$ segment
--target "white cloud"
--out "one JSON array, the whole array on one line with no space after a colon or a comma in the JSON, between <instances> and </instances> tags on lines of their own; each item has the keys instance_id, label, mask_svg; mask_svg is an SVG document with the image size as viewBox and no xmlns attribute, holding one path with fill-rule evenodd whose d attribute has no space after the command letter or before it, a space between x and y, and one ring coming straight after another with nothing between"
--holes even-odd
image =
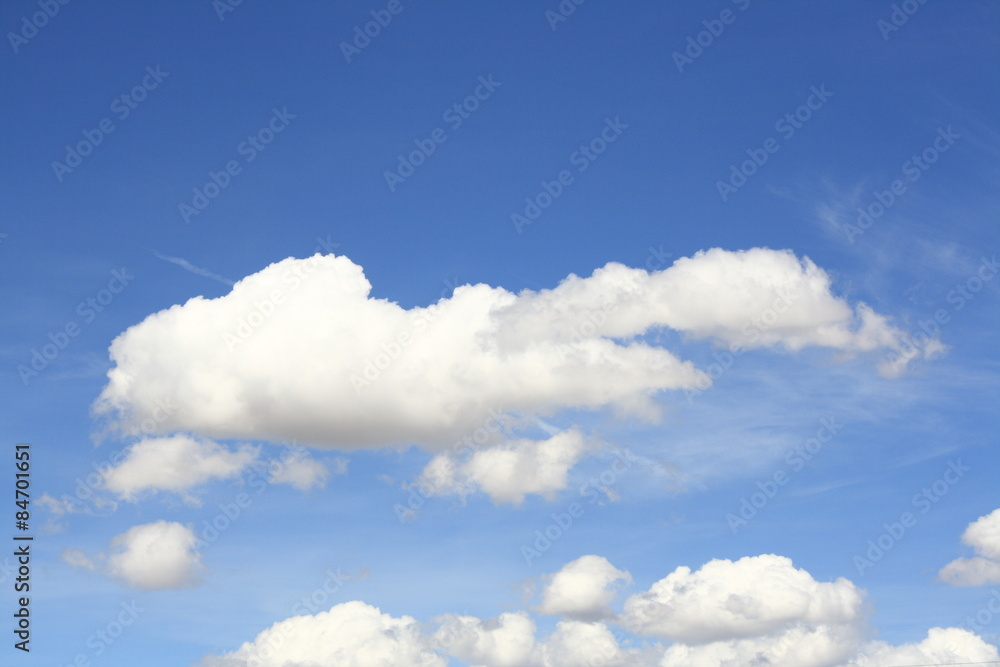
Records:
<instances>
[{"instance_id":1,"label":"white cloud","mask_svg":"<svg viewBox=\"0 0 1000 667\"><path fill-rule=\"evenodd\" d=\"M975 549L976 553L986 558L1000 560L1000 508L987 515L981 517L967 527L962 537L962 541Z\"/></svg>"},{"instance_id":2,"label":"white cloud","mask_svg":"<svg viewBox=\"0 0 1000 667\"><path fill-rule=\"evenodd\" d=\"M775 555L762 555L738 560L712 560L696 571L683 566L652 585L649 591L627 598L622 621L634 632L691 644L767 636L784 629L789 622L849 626L857 623L861 615L862 592L845 578L829 583L816 582L806 570L795 569L790 559Z\"/></svg>"},{"instance_id":3,"label":"white cloud","mask_svg":"<svg viewBox=\"0 0 1000 667\"><path fill-rule=\"evenodd\" d=\"M362 602L354 601L336 605L327 611L312 615L296 616L274 624L232 653L203 659L204 667L244 667L249 664L262 667L445 667L446 661L428 648L415 620L407 616L396 618Z\"/></svg>"},{"instance_id":4,"label":"white cloud","mask_svg":"<svg viewBox=\"0 0 1000 667\"><path fill-rule=\"evenodd\" d=\"M944 566L939 573L939 578L946 583L957 586L982 586L1000 583L1000 562L981 557L955 559Z\"/></svg>"},{"instance_id":5,"label":"white cloud","mask_svg":"<svg viewBox=\"0 0 1000 667\"><path fill-rule=\"evenodd\" d=\"M249 663L263 667L445 667L448 657L476 667L578 667L585 664L609 667L743 667L747 665L794 665L798 667L893 667L904 664L933 664L997 660L997 650L972 633L955 628L933 628L922 642L900 646L863 640L869 633L861 607L862 592L844 578L832 583L817 583L806 571L795 569L786 557L763 555L734 561L713 560L695 572L683 566L653 586L650 592L630 599L653 595L660 601L647 615L637 615L636 609L602 623L562 618L547 637L539 637L535 621L527 611L511 611L486 620L474 616L445 614L426 626L407 615L396 619L361 601L338 604L326 612L289 618L276 623L231 653L203 658L204 667L242 667ZM558 597L566 603L550 605L549 612L564 609L571 614L603 607L608 600L594 600L586 591L601 597L606 588L598 583L620 581L628 577L601 557L591 555L568 564L557 574L593 570L579 580L583 593L569 590L574 582L567 578ZM673 644L636 640L611 628L609 622L648 634L650 630Z\"/></svg>"},{"instance_id":6,"label":"white cloud","mask_svg":"<svg viewBox=\"0 0 1000 667\"><path fill-rule=\"evenodd\" d=\"M220 444L183 435L176 435L168 437L144 439L130 446L124 461L106 472L105 488L126 500L134 501L140 492L150 489L183 493L195 486L213 479L224 479L236 477L256 460L259 449L248 445L241 446L233 452Z\"/></svg>"},{"instance_id":7,"label":"white cloud","mask_svg":"<svg viewBox=\"0 0 1000 667\"><path fill-rule=\"evenodd\" d=\"M894 667L898 665L958 664L1000 660L997 648L987 643L977 635L966 630L957 628L933 628L928 631L928 637L919 643L894 646L881 642L873 642L865 646L860 656L849 664L853 667Z\"/></svg>"},{"instance_id":8,"label":"white cloud","mask_svg":"<svg viewBox=\"0 0 1000 667\"><path fill-rule=\"evenodd\" d=\"M939 574L941 580L956 586L980 586L1000 583L1000 508L987 515L981 517L967 527L962 536L962 542L974 549L978 556L971 558L959 558L945 565Z\"/></svg>"},{"instance_id":9,"label":"white cloud","mask_svg":"<svg viewBox=\"0 0 1000 667\"><path fill-rule=\"evenodd\" d=\"M195 432L208 437L310 442L345 448L370 447L415 442L439 452L456 436L474 429L493 405L532 416L571 408L604 409L656 419L656 392L707 384L707 375L665 349L634 339L653 328L669 327L689 336L748 346L796 350L812 345L847 351L904 350L904 334L863 304L851 305L832 294L830 277L813 263L788 251L758 249L736 252L711 249L652 273L611 263L584 278L571 275L554 289L516 294L486 285L462 286L433 306L409 308L369 296L371 286L359 266L345 257L325 256L281 261L239 281L228 295L214 299L198 298L151 315L116 338L109 351L115 365L94 410L112 417L123 431L153 416L158 400L168 397L179 406L155 423L161 432Z\"/></svg>"},{"instance_id":10,"label":"white cloud","mask_svg":"<svg viewBox=\"0 0 1000 667\"><path fill-rule=\"evenodd\" d=\"M176 522L158 521L133 527L111 540L111 552L107 559L107 570L109 575L122 581L129 587L146 590L170 589L187 587L196 583L201 569L200 555L196 550L196 536L190 528Z\"/></svg>"},{"instance_id":11,"label":"white cloud","mask_svg":"<svg viewBox=\"0 0 1000 667\"><path fill-rule=\"evenodd\" d=\"M497 618L485 621L471 616L446 616L441 619L441 624L434 636L436 645L444 648L450 655L475 665L486 665L490 667L523 667L537 663L537 649L535 637L535 624L525 612L503 613Z\"/></svg>"},{"instance_id":12,"label":"white cloud","mask_svg":"<svg viewBox=\"0 0 1000 667\"><path fill-rule=\"evenodd\" d=\"M463 462L460 457L450 453L436 455L424 469L417 483L433 495L445 495L456 494L465 496L480 487L496 503L520 504L527 494L537 494L549 498L556 492L567 488L567 472L581 457L587 449L582 435L578 430L569 430L542 441L519 439L476 450Z\"/></svg>"},{"instance_id":13,"label":"white cloud","mask_svg":"<svg viewBox=\"0 0 1000 667\"><path fill-rule=\"evenodd\" d=\"M823 625L789 622L786 630L754 637L713 642L700 645L674 644L665 651L659 667L744 667L748 665L793 665L797 667L829 667L841 664L855 654L860 637L858 629L849 625Z\"/></svg>"},{"instance_id":14,"label":"white cloud","mask_svg":"<svg viewBox=\"0 0 1000 667\"><path fill-rule=\"evenodd\" d=\"M198 499L189 493L195 487L210 481L236 478L254 466L266 467L269 483L288 484L301 491L324 486L330 474L346 474L348 461L342 458L333 459L333 472L323 463L311 457L305 447L289 447L279 459L260 460L260 447L246 444L232 449L215 442L183 435L142 439L125 450L125 459L119 464L105 470L105 488L126 500L134 502L143 491L167 491L181 494L189 503L198 504ZM58 515L73 510L69 501L59 501L49 497L40 499L52 511ZM115 502L95 497L91 502L98 506L109 504L114 510Z\"/></svg>"},{"instance_id":15,"label":"white cloud","mask_svg":"<svg viewBox=\"0 0 1000 667\"><path fill-rule=\"evenodd\" d=\"M330 474L330 470L321 462L311 457L304 448L299 448L289 452L278 461L273 462L269 482L274 483L286 483L301 491L307 491L313 488L324 486L326 481ZM337 467L336 474L343 474L346 470L347 462L343 459L336 459Z\"/></svg>"},{"instance_id":16,"label":"white cloud","mask_svg":"<svg viewBox=\"0 0 1000 667\"><path fill-rule=\"evenodd\" d=\"M556 288L535 293L525 292L504 314L500 339L525 342L557 332L569 339L588 320L587 316L609 302L611 313L600 330L605 337L628 337L663 325L697 338L710 338L747 347L777 346L794 351L813 344L845 350L871 350L899 345L902 332L887 325L886 320L861 303L853 311L848 303L832 295L830 276L808 259L799 259L791 252L761 248L732 252L716 248L678 259L670 268L650 273L611 262L586 279L571 275Z\"/></svg>"},{"instance_id":17,"label":"white cloud","mask_svg":"<svg viewBox=\"0 0 1000 667\"><path fill-rule=\"evenodd\" d=\"M544 667L576 667L593 665L603 667L639 667L643 665L652 665L655 657L642 655L637 651L621 647L611 630L603 623L594 623L568 620L558 622L556 629L540 648L542 658L541 662Z\"/></svg>"},{"instance_id":18,"label":"white cloud","mask_svg":"<svg viewBox=\"0 0 1000 667\"><path fill-rule=\"evenodd\" d=\"M554 574L542 594L542 600L539 610L545 614L565 616L573 619L594 620L609 616L611 612L609 606L616 596L619 583L631 583L631 577L628 572L616 569L604 556L586 555L565 565L560 571Z\"/></svg>"},{"instance_id":19,"label":"white cloud","mask_svg":"<svg viewBox=\"0 0 1000 667\"><path fill-rule=\"evenodd\" d=\"M535 622L525 612L507 612L495 618L484 620L471 616L446 616L439 619L440 625L433 635L434 645L448 655L475 667L579 667L587 665L599 665L603 667L629 667L654 666L658 651L645 651L621 646L609 627L605 623L568 620L559 621L551 635L543 639L537 638Z\"/></svg>"}]
</instances>

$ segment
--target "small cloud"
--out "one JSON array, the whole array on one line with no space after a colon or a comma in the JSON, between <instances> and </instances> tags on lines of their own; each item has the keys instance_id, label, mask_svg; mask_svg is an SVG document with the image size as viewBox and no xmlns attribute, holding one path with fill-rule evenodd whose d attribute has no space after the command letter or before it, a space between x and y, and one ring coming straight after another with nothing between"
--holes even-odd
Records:
<instances>
[{"instance_id":1,"label":"small cloud","mask_svg":"<svg viewBox=\"0 0 1000 667\"><path fill-rule=\"evenodd\" d=\"M580 432L574 429L557 434L546 440L540 441L525 439L514 440L474 451L466 462L451 453L437 455L425 468L417 483L423 488L430 486L432 495L468 495L479 489L488 494L493 502L519 505L527 495L534 494L549 498L567 487L567 474L588 448Z\"/></svg>"},{"instance_id":2,"label":"small cloud","mask_svg":"<svg viewBox=\"0 0 1000 667\"><path fill-rule=\"evenodd\" d=\"M74 567L93 571L98 567L82 550L70 548L64 550L61 554L61 559L68 564Z\"/></svg>"},{"instance_id":3,"label":"small cloud","mask_svg":"<svg viewBox=\"0 0 1000 667\"><path fill-rule=\"evenodd\" d=\"M285 457L271 463L270 483L287 483L300 491L307 491L315 487L323 487L330 474L338 475L346 473L348 461L339 457L333 460L334 469L332 472L321 462L311 457L304 449L299 448L289 452Z\"/></svg>"},{"instance_id":4,"label":"small cloud","mask_svg":"<svg viewBox=\"0 0 1000 667\"><path fill-rule=\"evenodd\" d=\"M193 529L180 523L161 520L135 526L111 539L107 550L90 556L80 549L68 548L61 553L61 559L72 567L92 571L97 571L134 589L147 590L180 589L197 584L202 570L201 557L197 549L198 541Z\"/></svg>"},{"instance_id":5,"label":"small cloud","mask_svg":"<svg viewBox=\"0 0 1000 667\"><path fill-rule=\"evenodd\" d=\"M234 451L212 441L196 439L185 435L146 439L129 446L125 460L105 473L105 487L125 500L132 502L144 491L167 491L183 494L198 485L214 479L227 479L237 477L257 459L259 448L245 444ZM190 496L184 496L190 502L196 504L197 500Z\"/></svg>"},{"instance_id":6,"label":"small cloud","mask_svg":"<svg viewBox=\"0 0 1000 667\"><path fill-rule=\"evenodd\" d=\"M132 588L144 590L174 589L188 587L197 583L202 567L199 554L196 550L197 539L192 529L177 522L159 521L135 526L111 540L111 553L107 558L107 573Z\"/></svg>"},{"instance_id":7,"label":"small cloud","mask_svg":"<svg viewBox=\"0 0 1000 667\"><path fill-rule=\"evenodd\" d=\"M563 616L578 620L595 621L612 615L610 605L617 593L618 585L632 582L631 575L626 571L618 570L603 556L587 555L569 563L552 576L542 595L542 603L539 610L544 614Z\"/></svg>"}]
</instances>

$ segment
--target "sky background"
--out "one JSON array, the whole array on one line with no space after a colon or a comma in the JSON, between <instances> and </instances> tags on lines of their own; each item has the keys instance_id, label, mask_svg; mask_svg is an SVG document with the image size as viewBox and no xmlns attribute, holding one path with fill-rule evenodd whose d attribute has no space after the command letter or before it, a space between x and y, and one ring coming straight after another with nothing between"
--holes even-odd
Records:
<instances>
[{"instance_id":1,"label":"sky background","mask_svg":"<svg viewBox=\"0 0 1000 667\"><path fill-rule=\"evenodd\" d=\"M70 665L81 653L96 665L186 665L233 650L282 618L338 568L351 576L322 608L355 599L424 622L447 612L487 618L534 605L542 578L582 555L598 554L632 576L624 594L638 593L679 567L774 553L826 583L845 576L865 591L870 636L894 644L920 642L932 627L960 627L989 600L992 586L951 587L936 578L944 564L973 552L960 541L967 525L997 508L998 282L989 280L958 309L948 293L967 282L998 249L1000 7L990 2L927 2L891 33L878 26L894 12L891 2L586 3L554 25L558 3L401 2L402 11L348 61L341 46L386 3L340 2L243 3L222 14L208 0L148 3L69 3L26 41L9 43L0 63L4 83L0 292L4 311L1 433L11 462L16 441L32 444L32 651L14 651L6 626L3 664ZM868 305L905 333L945 310L938 337L948 351L891 379L876 371L885 349L856 354L820 347L748 350L704 392L658 391L659 422L617 417L612 409L542 411L520 435L540 439L575 425L608 447L573 466L562 489L511 506L477 491L466 498L432 497L405 523L394 511L433 454L407 443L367 450L311 448L311 456L332 471L325 484L305 491L272 482L258 496L244 473L198 485L191 494L149 493L93 513L54 514L37 502L43 492L58 498L136 438L105 436L91 406L108 383L111 340L152 314L200 296L213 300L276 261L312 256L318 250L345 256L364 269L373 296L410 308L436 303L459 285L483 283L515 292L553 288L569 275L588 276L609 262L656 270L710 248L787 250L827 271L835 297ZM175 590L137 590L63 559L68 548L96 555L132 526L163 520L199 528L244 491L253 503L201 553L202 583ZM633 452L636 460L564 535L529 564L520 551L612 463L611 448ZM841 425L834 438L735 534L726 518L778 470L791 471L785 453L815 435L825 417ZM713 341L666 329L643 337L706 371L721 352ZM918 520L881 560L860 573L854 558L907 510ZM390 189L384 174L440 127L446 138L414 173ZM518 229L511 219L564 169L574 178L533 223ZM241 169L203 211L186 219L180 207L233 159ZM742 186L723 198L717 185L771 137L779 146ZM100 656L87 641L133 600L145 610ZM942 477L954 460L970 469L923 515L910 499ZM52 166L107 117L115 128L69 173ZM81 329L35 376L17 370L71 321ZM674 56L725 9L735 20L680 69ZM847 228L897 178L905 192L861 235ZM276 108L290 115L286 126L250 162L238 146L270 122ZM571 156L610 123L619 122L620 135L580 173ZM914 182L904 175L904 164L947 132L958 136ZM135 276L91 321L78 306L107 287L116 269ZM457 129L443 114L475 92L482 79L498 84ZM123 120L112 102L142 83L150 67L163 78ZM790 137L775 126L822 88L829 96ZM3 32L20 32L39 4L14 0L0 8ZM264 459L281 455L281 441L216 438L227 445L259 444ZM8 626L16 599L6 570L0 599ZM979 633L989 643L1000 641L1000 615ZM538 614L540 633L551 631L554 619ZM13 486L13 465L5 464L3 486Z\"/></svg>"}]
</instances>

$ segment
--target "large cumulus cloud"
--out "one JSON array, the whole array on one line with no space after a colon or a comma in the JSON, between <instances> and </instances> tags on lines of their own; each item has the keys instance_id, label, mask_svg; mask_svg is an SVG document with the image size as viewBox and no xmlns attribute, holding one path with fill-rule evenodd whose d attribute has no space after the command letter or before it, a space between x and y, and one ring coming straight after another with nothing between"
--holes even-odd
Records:
<instances>
[{"instance_id":1,"label":"large cumulus cloud","mask_svg":"<svg viewBox=\"0 0 1000 667\"><path fill-rule=\"evenodd\" d=\"M490 409L542 415L565 409L606 409L656 419L656 392L707 385L707 375L670 351L635 338L660 326L721 344L794 350L817 345L847 352L904 350L904 334L864 304L852 305L832 293L830 277L812 262L789 251L758 249L736 252L714 249L678 260L670 267L653 273L611 262L588 277L569 276L552 290L514 292L481 284L460 287L436 304L408 309L370 295L371 286L360 267L346 257L329 255L283 260L239 281L228 295L213 299L199 297L154 314L121 334L111 346L112 371L94 409L125 431L153 417L159 433L188 432L214 438L290 440L350 448L417 442L438 451L455 437L476 429ZM155 411L167 399L178 407L165 415Z\"/></svg>"}]
</instances>

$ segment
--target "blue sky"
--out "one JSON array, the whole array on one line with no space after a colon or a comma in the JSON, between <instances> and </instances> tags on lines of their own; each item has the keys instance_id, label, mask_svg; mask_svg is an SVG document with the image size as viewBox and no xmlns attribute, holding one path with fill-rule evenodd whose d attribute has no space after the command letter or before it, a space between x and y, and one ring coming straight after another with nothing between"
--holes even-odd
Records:
<instances>
[{"instance_id":1,"label":"blue sky","mask_svg":"<svg viewBox=\"0 0 1000 667\"><path fill-rule=\"evenodd\" d=\"M813 655L799 664L914 664L922 660L985 660L1000 638L1000 614L982 613L1000 582L1000 517L965 529L996 510L997 289L998 10L992 3L759 3L357 3L42 3L16 0L0 11L8 48L0 65L12 101L4 112L0 242L6 448L31 442L31 652L3 646L4 664L129 665L247 664L235 651L278 621L356 600L418 623L414 663L398 652L388 664L571 664L552 638L560 627L614 635L622 664L673 664L690 644L689 664L722 665L754 652L786 650L785 623L840 632L845 654ZM787 558L812 581L860 596L849 621L775 611L758 635L741 633L708 614L714 645L696 631L645 627L628 606L678 568L724 562L720 591L766 562L740 560L771 554ZM443 648L433 639L460 615L486 620L506 613L537 624L537 654L525 657ZM602 609L545 602L563 568L586 555L586 584L612 597ZM211 543L169 551L211 521L241 497L249 503ZM116 465L115 483L100 480L84 510L60 505L95 468ZM524 553L575 502L583 512L535 558ZM350 383L402 333L400 353L362 390ZM462 461L450 446L485 425L489 407L506 415ZM153 525L166 560L144 562L130 529ZM143 609L110 645L91 639L132 602ZM860 566L871 546L909 511L912 521L879 559ZM953 654L932 653L929 628L975 629L950 638ZM322 604L295 608L331 575L347 574ZM436 491L402 522L399 511L429 479ZM381 664L371 657L352 663L316 646L316 664ZM765 312L783 290L792 290L788 317ZM3 571L3 608L14 612L13 576ZM236 333L238 352L218 357L222 333ZM795 593L765 589L738 593L749 601ZM242 338L236 322L256 309L263 313ZM735 523L744 502L773 495ZM354 282L362 269L371 292L357 296ZM154 417L158 400L179 405ZM425 314L426 332L406 319Z\"/></svg>"}]
</instances>

